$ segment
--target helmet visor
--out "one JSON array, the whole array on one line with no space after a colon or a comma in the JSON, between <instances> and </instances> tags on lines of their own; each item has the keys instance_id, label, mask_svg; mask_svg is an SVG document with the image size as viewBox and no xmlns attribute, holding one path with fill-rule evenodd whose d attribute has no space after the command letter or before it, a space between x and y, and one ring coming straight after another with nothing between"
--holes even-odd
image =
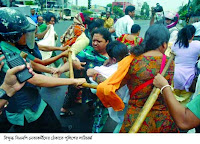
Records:
<instances>
[{"instance_id":1,"label":"helmet visor","mask_svg":"<svg viewBox=\"0 0 200 144\"><path fill-rule=\"evenodd\" d=\"M30 23L28 27L26 28L26 32L35 31L35 30L37 26L33 20L29 17L26 17L29 23Z\"/></svg>"},{"instance_id":2,"label":"helmet visor","mask_svg":"<svg viewBox=\"0 0 200 144\"><path fill-rule=\"evenodd\" d=\"M29 22L30 23L28 28L26 30L26 34L25 32L26 36L26 42L27 46L31 49L33 49L35 45L35 33L36 25L33 20L29 17L26 17Z\"/></svg>"},{"instance_id":3,"label":"helmet visor","mask_svg":"<svg viewBox=\"0 0 200 144\"><path fill-rule=\"evenodd\" d=\"M34 49L35 43L35 31L31 31L33 32L27 32L26 35L26 42L27 46L31 49Z\"/></svg>"}]
</instances>

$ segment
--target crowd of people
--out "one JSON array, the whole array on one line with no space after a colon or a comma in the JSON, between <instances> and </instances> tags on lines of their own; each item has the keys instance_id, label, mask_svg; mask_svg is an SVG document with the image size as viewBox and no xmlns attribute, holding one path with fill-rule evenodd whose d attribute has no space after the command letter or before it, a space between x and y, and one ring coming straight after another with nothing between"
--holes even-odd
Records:
<instances>
[{"instance_id":1,"label":"crowd of people","mask_svg":"<svg viewBox=\"0 0 200 144\"><path fill-rule=\"evenodd\" d=\"M199 126L200 124L199 94L200 90L198 86L200 81L198 78L200 70L198 62L200 45L200 41L193 39L198 38L199 26L197 22L193 25L188 25L181 29L176 28L179 18L178 13L166 12L163 16L160 21L154 21L155 14L153 11L149 27L144 37L140 36L141 25L134 23L135 6L127 6L125 10L125 16L121 17L115 22L110 16L110 12L106 12L106 17L94 19L87 14L83 13L78 13L74 18L73 23L63 34L60 38L61 47L56 47L55 40L59 39L54 29L54 25L57 21L54 13L47 13L44 17L35 15L34 9L31 10L31 17L26 17L20 12L10 8L0 8L0 46L1 50L0 55L0 105L1 109L0 118L0 132L7 132L13 125L15 132L65 132L50 105L42 99L39 92L41 87L52 87L65 85L69 85L65 97L60 113L61 117L72 116L75 114L71 109L74 103L83 103L87 104L90 111L94 111L92 133L101 133L109 117L117 123L113 133L128 133L136 120L149 96L154 86L160 89L161 92L150 111L147 115L138 132L145 133L171 133L186 132L195 127L196 132L200 132ZM27 54L24 58L26 65L19 66L11 68L8 62L8 57L19 55L23 53ZM15 74L25 68L28 68L29 73L33 76L21 84ZM175 59L169 66L164 76L160 75L170 58L175 53ZM71 63L74 71L74 78L70 78L68 74L66 73L66 78L60 78L61 74L70 70ZM81 86L86 82L98 85L96 89ZM47 66L55 62L62 57L64 62L53 66ZM58 55L54 52L58 50L63 51ZM72 64L70 61L69 53L71 53ZM50 77L43 74L49 73Z\"/></svg>"}]
</instances>

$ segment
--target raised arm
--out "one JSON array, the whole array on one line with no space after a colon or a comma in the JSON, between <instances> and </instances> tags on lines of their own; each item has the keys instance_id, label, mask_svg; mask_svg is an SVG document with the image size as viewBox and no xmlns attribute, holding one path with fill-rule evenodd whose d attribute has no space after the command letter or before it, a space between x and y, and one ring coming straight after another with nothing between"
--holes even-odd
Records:
<instances>
[{"instance_id":1,"label":"raised arm","mask_svg":"<svg viewBox=\"0 0 200 144\"><path fill-rule=\"evenodd\" d=\"M48 25L46 30L44 32L40 33L36 33L36 35L35 36L39 39L43 39L45 35L48 31L50 29L50 25Z\"/></svg>"},{"instance_id":2,"label":"raised arm","mask_svg":"<svg viewBox=\"0 0 200 144\"><path fill-rule=\"evenodd\" d=\"M152 14L150 22L150 26L154 24L155 17L155 13L153 9L155 8L153 6L151 9Z\"/></svg>"}]
</instances>

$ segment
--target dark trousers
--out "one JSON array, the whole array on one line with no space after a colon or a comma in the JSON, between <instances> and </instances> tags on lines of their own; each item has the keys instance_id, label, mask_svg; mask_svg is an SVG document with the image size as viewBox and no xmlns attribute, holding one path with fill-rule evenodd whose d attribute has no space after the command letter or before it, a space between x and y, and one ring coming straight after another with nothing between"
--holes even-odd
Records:
<instances>
[{"instance_id":1,"label":"dark trousers","mask_svg":"<svg viewBox=\"0 0 200 144\"><path fill-rule=\"evenodd\" d=\"M84 103L88 103L90 107L91 106L93 105L93 99L97 97L95 95L91 93L90 88L85 88L77 89L76 87L72 86L68 86L68 91L65 97L64 102L62 107L65 109L71 108L74 103L75 100L79 92L81 91L82 101ZM87 82L90 82L88 76L87 78L86 70L74 70L74 77L77 78L86 78Z\"/></svg>"},{"instance_id":2,"label":"dark trousers","mask_svg":"<svg viewBox=\"0 0 200 144\"><path fill-rule=\"evenodd\" d=\"M35 121L30 123L27 122L25 118L24 125L25 126L21 126L15 125L14 126L15 133L16 132L23 133L54 133L63 132L61 126L60 122L59 121L55 115L52 109L49 105L47 105L41 116ZM5 116L0 122L0 132L2 133L8 132L8 131L13 125L14 124L9 123L9 122Z\"/></svg>"},{"instance_id":3,"label":"dark trousers","mask_svg":"<svg viewBox=\"0 0 200 144\"><path fill-rule=\"evenodd\" d=\"M61 106L65 109L71 108L74 103L75 100L77 96L80 91L80 89L78 89L73 86L68 86L68 91L65 96L63 106Z\"/></svg>"}]
</instances>

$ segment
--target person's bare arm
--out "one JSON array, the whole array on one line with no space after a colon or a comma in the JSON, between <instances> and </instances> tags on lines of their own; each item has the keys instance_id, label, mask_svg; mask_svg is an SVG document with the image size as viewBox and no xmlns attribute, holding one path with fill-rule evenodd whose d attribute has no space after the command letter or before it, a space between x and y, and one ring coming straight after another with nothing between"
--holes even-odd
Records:
<instances>
[{"instance_id":1,"label":"person's bare arm","mask_svg":"<svg viewBox=\"0 0 200 144\"><path fill-rule=\"evenodd\" d=\"M39 50L46 51L64 51L68 49L69 47L70 46L60 47L48 46L40 45L42 44L37 44L39 49Z\"/></svg>"},{"instance_id":2,"label":"person's bare arm","mask_svg":"<svg viewBox=\"0 0 200 144\"><path fill-rule=\"evenodd\" d=\"M151 11L152 15L150 21L150 26L154 24L155 17L155 13L153 9L155 8L153 7L152 6Z\"/></svg>"},{"instance_id":3,"label":"person's bare arm","mask_svg":"<svg viewBox=\"0 0 200 144\"><path fill-rule=\"evenodd\" d=\"M41 64L31 61L31 64L32 68L36 71L48 73L52 74L54 71L52 68L49 68Z\"/></svg>"},{"instance_id":4,"label":"person's bare arm","mask_svg":"<svg viewBox=\"0 0 200 144\"><path fill-rule=\"evenodd\" d=\"M34 85L41 87L52 87L66 85L75 85L77 86L82 84L86 82L86 79L84 78L75 79L65 78L60 78L50 77L43 75L39 74L35 74L32 78L28 80L28 82Z\"/></svg>"},{"instance_id":5,"label":"person's bare arm","mask_svg":"<svg viewBox=\"0 0 200 144\"><path fill-rule=\"evenodd\" d=\"M45 66L55 62L57 60L63 57L68 57L68 50L67 50L63 52L58 55L55 56L45 60L43 60L36 58L34 60L35 63L41 64Z\"/></svg>"},{"instance_id":6,"label":"person's bare arm","mask_svg":"<svg viewBox=\"0 0 200 144\"><path fill-rule=\"evenodd\" d=\"M54 77L60 77L61 74L65 72L69 71L69 62L68 61L53 73ZM83 67L82 66L86 64L85 62L81 62L77 59L72 61L73 67L74 69L81 70L85 68Z\"/></svg>"},{"instance_id":7,"label":"person's bare arm","mask_svg":"<svg viewBox=\"0 0 200 144\"><path fill-rule=\"evenodd\" d=\"M46 30L44 32L40 33L36 33L35 36L36 37L39 39L43 39L45 35L48 31L50 29L50 25L48 25Z\"/></svg>"},{"instance_id":8,"label":"person's bare arm","mask_svg":"<svg viewBox=\"0 0 200 144\"><path fill-rule=\"evenodd\" d=\"M200 125L200 119L193 114L189 109L182 106L176 99L173 93L172 92L170 87L167 87L163 89L163 96L168 107L170 114L177 125L180 129L187 130L195 127L199 125ZM168 85L168 83L166 79L162 76L159 74L158 73L153 82L153 83L156 87L161 88L166 85Z\"/></svg>"}]
</instances>

